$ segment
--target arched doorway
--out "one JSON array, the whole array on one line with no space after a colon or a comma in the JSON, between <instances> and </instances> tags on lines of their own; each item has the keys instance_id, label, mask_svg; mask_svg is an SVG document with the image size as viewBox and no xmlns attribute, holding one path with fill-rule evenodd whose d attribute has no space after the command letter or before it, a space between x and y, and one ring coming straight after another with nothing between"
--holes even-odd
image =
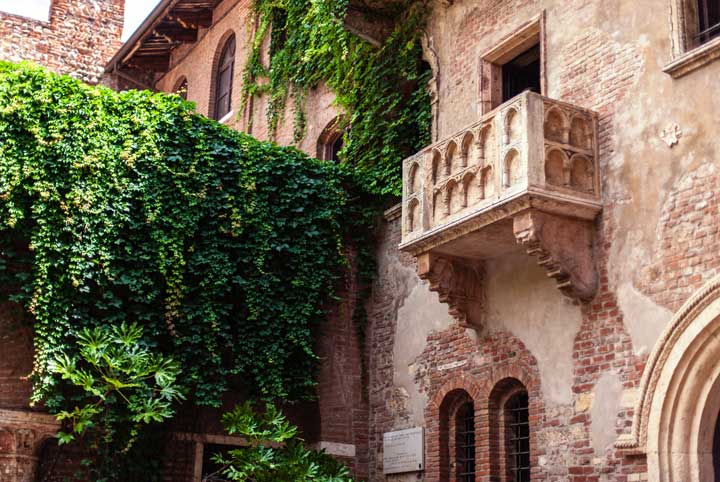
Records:
<instances>
[{"instance_id":1,"label":"arched doorway","mask_svg":"<svg viewBox=\"0 0 720 482\"><path fill-rule=\"evenodd\" d=\"M641 384L640 398L635 411L632 433L620 438L616 444L618 448L646 452L648 461L648 477L650 481L667 482L711 482L720 479L720 472L716 473L716 467L720 465L720 430L718 426L720 410L720 277L716 277L684 304L663 333L647 363Z\"/></svg>"}]
</instances>

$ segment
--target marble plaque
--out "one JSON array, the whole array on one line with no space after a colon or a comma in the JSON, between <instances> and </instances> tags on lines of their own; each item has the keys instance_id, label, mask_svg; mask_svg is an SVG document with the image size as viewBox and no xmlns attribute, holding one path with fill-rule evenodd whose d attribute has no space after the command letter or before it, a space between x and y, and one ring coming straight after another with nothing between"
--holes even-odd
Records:
<instances>
[{"instance_id":1,"label":"marble plaque","mask_svg":"<svg viewBox=\"0 0 720 482\"><path fill-rule=\"evenodd\" d=\"M424 439L423 428L414 428L412 429L385 433L383 437L383 460L384 474L395 474L400 473L415 472L424 470Z\"/></svg>"}]
</instances>

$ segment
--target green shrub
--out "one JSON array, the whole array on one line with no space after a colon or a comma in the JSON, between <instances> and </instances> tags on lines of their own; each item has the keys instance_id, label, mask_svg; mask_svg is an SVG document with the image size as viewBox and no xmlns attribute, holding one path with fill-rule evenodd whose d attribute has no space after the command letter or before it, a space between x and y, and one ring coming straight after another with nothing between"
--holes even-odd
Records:
<instances>
[{"instance_id":1,"label":"green shrub","mask_svg":"<svg viewBox=\"0 0 720 482\"><path fill-rule=\"evenodd\" d=\"M56 416L69 431L58 433L59 445L78 440L82 446L92 457L84 463L93 481L121 479L113 479L125 457L133 447L143 428L160 423L173 417L175 413L175 403L185 398L176 385L180 370L179 365L170 358L152 352L142 339L143 330L136 325L122 323L118 326L87 328L76 334L78 352L59 353L49 367L51 373L60 377L70 385L65 394L74 405L74 409L60 411Z\"/></svg>"},{"instance_id":2,"label":"green shrub","mask_svg":"<svg viewBox=\"0 0 720 482\"><path fill-rule=\"evenodd\" d=\"M358 196L352 173L337 165L314 160L295 150L260 142L193 113L193 106L176 96L133 91L121 93L86 85L32 66L1 63L0 68L0 248L2 283L19 288L11 297L24 305L34 318L36 360L34 372L35 400L44 399L51 410L65 409L61 378L47 367L58 353L78 353L78 333L100 326L114 326L126 321L143 327L143 344L177 361L183 369L176 382L195 404L216 405L234 378L249 396L269 398L300 398L312 394L316 361L313 351L313 334L325 318L323 305L334 292L336 282L345 267L344 240L351 233L369 233L367 210L347 204L349 196Z\"/></svg>"},{"instance_id":3,"label":"green shrub","mask_svg":"<svg viewBox=\"0 0 720 482\"><path fill-rule=\"evenodd\" d=\"M225 454L215 454L212 460L223 468L215 474L211 474L204 480L211 480L218 475L228 480L236 482L353 482L348 469L323 452L307 449L299 437L297 428L289 423L282 413L271 404L267 404L264 414L255 413L250 403L246 403L223 415L223 424L230 435L242 437L248 442L248 446L232 450Z\"/></svg>"}]
</instances>

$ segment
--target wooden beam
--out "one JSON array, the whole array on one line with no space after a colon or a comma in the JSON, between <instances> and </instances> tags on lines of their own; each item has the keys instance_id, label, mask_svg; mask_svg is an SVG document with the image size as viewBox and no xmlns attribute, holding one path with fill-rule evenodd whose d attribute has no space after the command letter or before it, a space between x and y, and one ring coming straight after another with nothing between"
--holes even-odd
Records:
<instances>
[{"instance_id":1,"label":"wooden beam","mask_svg":"<svg viewBox=\"0 0 720 482\"><path fill-rule=\"evenodd\" d=\"M167 55L143 56L137 55L136 54L128 64L131 68L136 68L158 72L163 72L169 70L170 60L169 52Z\"/></svg>"},{"instance_id":2,"label":"wooden beam","mask_svg":"<svg viewBox=\"0 0 720 482\"><path fill-rule=\"evenodd\" d=\"M197 41L198 35L197 29L185 28L175 25L159 25L155 30L156 33L171 42L184 42L184 43Z\"/></svg>"}]
</instances>

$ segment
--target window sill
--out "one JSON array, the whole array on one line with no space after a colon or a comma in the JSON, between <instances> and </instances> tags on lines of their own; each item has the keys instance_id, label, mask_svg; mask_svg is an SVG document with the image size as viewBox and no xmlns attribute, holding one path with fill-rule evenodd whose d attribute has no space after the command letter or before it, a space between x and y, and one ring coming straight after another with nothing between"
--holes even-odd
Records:
<instances>
[{"instance_id":1,"label":"window sill","mask_svg":"<svg viewBox=\"0 0 720 482\"><path fill-rule=\"evenodd\" d=\"M691 50L677 58L663 68L664 72L669 74L674 78L679 78L694 71L707 64L719 58L720 58L720 36L710 41Z\"/></svg>"},{"instance_id":2,"label":"window sill","mask_svg":"<svg viewBox=\"0 0 720 482\"><path fill-rule=\"evenodd\" d=\"M234 114L234 111L232 110L228 113L217 121L221 124L227 124L232 118Z\"/></svg>"}]
</instances>

